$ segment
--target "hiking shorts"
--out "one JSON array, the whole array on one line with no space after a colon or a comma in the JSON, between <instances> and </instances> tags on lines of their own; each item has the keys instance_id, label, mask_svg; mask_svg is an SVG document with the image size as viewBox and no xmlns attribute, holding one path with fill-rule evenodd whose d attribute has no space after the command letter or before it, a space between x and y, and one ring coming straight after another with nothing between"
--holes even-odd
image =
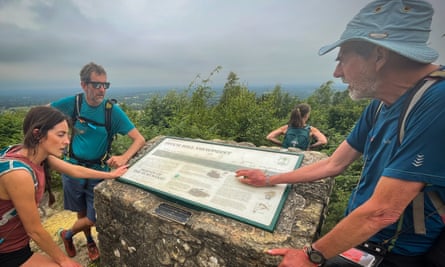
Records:
<instances>
[{"instance_id":1,"label":"hiking shorts","mask_svg":"<svg viewBox=\"0 0 445 267\"><path fill-rule=\"evenodd\" d=\"M0 262L2 267L15 267L20 266L25 263L28 259L32 257L33 253L30 248L29 243L27 246L19 250L7 253L0 253Z\"/></svg>"},{"instance_id":2,"label":"hiking shorts","mask_svg":"<svg viewBox=\"0 0 445 267\"><path fill-rule=\"evenodd\" d=\"M96 213L94 207L94 187L103 180L97 179L82 179L72 178L63 174L62 175L63 186L64 196L64 209L69 210L76 212L85 212L88 219L95 223L96 221Z\"/></svg>"}]
</instances>

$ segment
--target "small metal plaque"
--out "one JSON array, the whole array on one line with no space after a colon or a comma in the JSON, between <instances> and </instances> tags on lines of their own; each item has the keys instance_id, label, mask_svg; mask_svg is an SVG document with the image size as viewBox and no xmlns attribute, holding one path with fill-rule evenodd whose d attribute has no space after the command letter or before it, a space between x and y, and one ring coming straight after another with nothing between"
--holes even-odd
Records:
<instances>
[{"instance_id":1,"label":"small metal plaque","mask_svg":"<svg viewBox=\"0 0 445 267\"><path fill-rule=\"evenodd\" d=\"M166 203L162 203L155 209L155 213L159 216L176 222L185 225L188 221L192 215L191 212L184 210Z\"/></svg>"}]
</instances>

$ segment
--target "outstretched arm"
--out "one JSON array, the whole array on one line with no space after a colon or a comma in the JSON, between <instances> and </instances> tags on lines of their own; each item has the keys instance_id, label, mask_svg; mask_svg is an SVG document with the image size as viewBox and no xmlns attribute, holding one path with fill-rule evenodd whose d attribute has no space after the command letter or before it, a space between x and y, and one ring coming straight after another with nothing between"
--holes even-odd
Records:
<instances>
[{"instance_id":1,"label":"outstretched arm","mask_svg":"<svg viewBox=\"0 0 445 267\"><path fill-rule=\"evenodd\" d=\"M315 181L323 178L336 176L349 166L352 162L362 155L350 146L346 141L343 141L333 154L328 158L306 166L302 167L290 172L273 175L267 178L265 174L261 170L251 169L244 169L236 171L236 177L240 177L239 181L243 183L255 186L263 186L276 184L280 184Z\"/></svg>"},{"instance_id":2,"label":"outstretched arm","mask_svg":"<svg viewBox=\"0 0 445 267\"><path fill-rule=\"evenodd\" d=\"M54 156L48 156L48 161L50 168L58 172L63 173L69 176L77 178L98 179L112 179L117 178L123 175L128 169L128 165L124 165L117 168L109 172L100 171L84 167L79 165L75 165L64 161Z\"/></svg>"}]
</instances>

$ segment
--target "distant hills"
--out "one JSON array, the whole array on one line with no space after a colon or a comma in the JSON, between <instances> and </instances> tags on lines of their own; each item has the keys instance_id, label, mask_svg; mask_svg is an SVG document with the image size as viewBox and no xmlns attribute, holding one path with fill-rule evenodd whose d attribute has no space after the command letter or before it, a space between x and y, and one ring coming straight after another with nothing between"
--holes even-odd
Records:
<instances>
[{"instance_id":1,"label":"distant hills","mask_svg":"<svg viewBox=\"0 0 445 267\"><path fill-rule=\"evenodd\" d=\"M65 88L63 89L28 89L0 90L0 110L18 107L24 107L40 105L45 105L55 100L66 96L73 95L82 91L82 88ZM118 100L118 102L124 103L136 109L143 106L148 98L156 94L163 95L169 91L174 90L181 93L186 88L172 87L161 87L153 88L141 87L119 88L111 87L107 93L107 98L114 98ZM291 85L281 86L282 91L299 97L303 99L311 95L321 84L313 85ZM249 90L255 91L257 95L260 95L273 90L275 86L269 86L261 85L259 86L248 86ZM212 89L216 92L216 97L218 97L222 91L222 87Z\"/></svg>"}]
</instances>

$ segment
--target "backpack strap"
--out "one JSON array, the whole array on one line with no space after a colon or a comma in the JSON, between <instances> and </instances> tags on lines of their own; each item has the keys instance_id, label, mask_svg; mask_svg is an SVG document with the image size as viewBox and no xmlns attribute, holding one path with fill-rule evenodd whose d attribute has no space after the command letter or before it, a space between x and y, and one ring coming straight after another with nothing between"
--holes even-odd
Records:
<instances>
[{"instance_id":1,"label":"backpack strap","mask_svg":"<svg viewBox=\"0 0 445 267\"><path fill-rule=\"evenodd\" d=\"M118 102L114 99L107 99L107 101L105 105L105 125L107 132L107 152L106 152L104 160L107 160L110 156L111 158L112 148L112 143L118 135L112 135L111 126L111 120L112 110L113 106Z\"/></svg>"},{"instance_id":2,"label":"backpack strap","mask_svg":"<svg viewBox=\"0 0 445 267\"><path fill-rule=\"evenodd\" d=\"M399 144L401 144L404 136L405 134L405 126L406 120L408 116L412 109L415 105L421 98L428 88L432 85L438 80L431 78L429 78L429 77L422 81L424 85L418 86L417 85L411 93L410 92L409 98L408 98L401 116L399 117L398 130L398 136Z\"/></svg>"},{"instance_id":3,"label":"backpack strap","mask_svg":"<svg viewBox=\"0 0 445 267\"><path fill-rule=\"evenodd\" d=\"M414 232L417 234L425 235L426 233L425 219L424 212L424 192L422 191L423 192L419 192L417 196L413 199L412 203L413 209L413 214Z\"/></svg>"},{"instance_id":4,"label":"backpack strap","mask_svg":"<svg viewBox=\"0 0 445 267\"><path fill-rule=\"evenodd\" d=\"M405 102L405 106L400 115L398 125L398 139L399 145L401 144L405 134L406 119L413 108L427 90L437 81L445 79L445 69L443 66L440 70L432 72L424 79L414 86ZM412 201L413 207L413 216L414 230L416 234L426 234L424 207L424 201L425 197L424 192L420 192ZM442 216L445 215L445 205L436 192L428 192L427 194L436 209L436 212ZM383 105L383 101L381 101L375 113L373 120L373 124L374 124Z\"/></svg>"},{"instance_id":5,"label":"backpack strap","mask_svg":"<svg viewBox=\"0 0 445 267\"><path fill-rule=\"evenodd\" d=\"M78 93L75 97L74 103L74 107L72 115L72 119L73 127L77 120L87 123L89 127L94 128L97 126L105 126L107 133L107 149L104 155L98 159L92 160L86 160L78 158L74 155L72 147L74 136L75 133L71 135L71 139L69 147L69 157L75 159L79 162L87 166L91 165L98 164L104 165L106 160L111 156L112 144L116 136L112 134L111 127L111 123L112 111L113 105L118 102L114 99L107 99L105 105L105 124L102 124L90 119L82 117L80 114L81 108L82 103L83 93Z\"/></svg>"},{"instance_id":6,"label":"backpack strap","mask_svg":"<svg viewBox=\"0 0 445 267\"><path fill-rule=\"evenodd\" d=\"M90 127L94 129L98 126L102 126L107 128L108 131L109 127L111 130L111 125L106 125L107 120L105 120L105 124L100 123L94 120L84 117L83 118L80 114L83 96L85 94L81 93L80 93L76 95L75 100L75 105L72 117L73 117L73 122L77 120L81 121L83 123L85 122ZM110 100L107 100L107 105L109 101ZM106 119L107 115L105 115Z\"/></svg>"},{"instance_id":7,"label":"backpack strap","mask_svg":"<svg viewBox=\"0 0 445 267\"><path fill-rule=\"evenodd\" d=\"M83 93L79 93L75 95L73 112L71 117L72 121L73 132L71 135L69 147L68 152L68 158L74 158L74 156L72 146L74 138L75 133L74 130L75 123L78 119L80 115L80 111L82 102L82 97Z\"/></svg>"},{"instance_id":8,"label":"backpack strap","mask_svg":"<svg viewBox=\"0 0 445 267\"><path fill-rule=\"evenodd\" d=\"M413 214L414 230L416 234L420 234L425 235L426 233L425 221L424 206L425 192L420 192L414 199L412 202L413 204ZM440 197L437 192L433 191L429 191L426 193L436 210L435 213L439 214L442 218L445 214L445 204Z\"/></svg>"},{"instance_id":9,"label":"backpack strap","mask_svg":"<svg viewBox=\"0 0 445 267\"><path fill-rule=\"evenodd\" d=\"M75 97L75 105L73 113L73 121L79 118L80 117L80 113L82 102L83 93L77 93Z\"/></svg>"},{"instance_id":10,"label":"backpack strap","mask_svg":"<svg viewBox=\"0 0 445 267\"><path fill-rule=\"evenodd\" d=\"M418 86L411 92L404 109L399 119L398 130L398 139L400 145L405 134L405 126L406 120L408 116L412 109L415 105L421 98L426 91L436 82L440 80L445 78L445 70L440 70L432 73L425 79L424 78L423 83ZM412 200L413 206L413 214L414 230L416 234L420 234L425 235L426 233L424 205L425 193L421 192ZM445 205L440 198L436 192L428 191L427 195L432 202L435 208L437 213L442 216L445 215Z\"/></svg>"},{"instance_id":11,"label":"backpack strap","mask_svg":"<svg viewBox=\"0 0 445 267\"><path fill-rule=\"evenodd\" d=\"M5 174L10 172L14 170L25 170L30 173L34 184L36 195L39 183L34 171L28 164L20 160L15 158L5 157L6 152L9 151L12 146L8 146L8 147L0 151L0 164L2 165L2 169L0 171L0 177ZM14 207L0 215L0 227L6 224L11 219L17 216L17 212ZM6 237L0 237L0 244L3 243ZM5 235L9 235L9 232Z\"/></svg>"},{"instance_id":12,"label":"backpack strap","mask_svg":"<svg viewBox=\"0 0 445 267\"><path fill-rule=\"evenodd\" d=\"M38 186L38 180L33 170L29 165L18 159L5 157L1 156L0 159L0 163L7 163L8 168L0 172L0 176L14 170L24 170L28 171L31 175L33 180L34 186L37 190Z\"/></svg>"}]
</instances>

